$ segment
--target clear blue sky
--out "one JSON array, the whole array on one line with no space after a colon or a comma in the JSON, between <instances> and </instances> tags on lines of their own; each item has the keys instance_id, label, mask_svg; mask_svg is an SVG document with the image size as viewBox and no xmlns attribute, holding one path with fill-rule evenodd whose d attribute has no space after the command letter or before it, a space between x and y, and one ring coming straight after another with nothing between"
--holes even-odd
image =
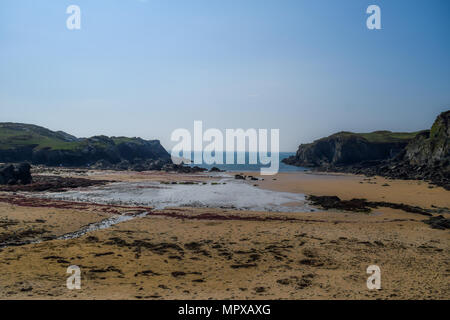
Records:
<instances>
[{"instance_id":1,"label":"clear blue sky","mask_svg":"<svg viewBox=\"0 0 450 320\"><path fill-rule=\"evenodd\" d=\"M259 0L95 0L0 0L0 121L32 123L82 136L101 134L159 138L165 147L171 149L170 133L177 128L193 129L193 120L203 120L205 128L280 128L281 151L294 151L299 144L342 130L364 132L377 130L410 131L428 128L438 113L450 108L450 0L411 1L401 0L347 0L343 1ZM371 4L380 5L382 15L382 30L371 31L366 28L366 8ZM71 31L66 28L66 9L71 3L81 7L81 31Z\"/></svg>"}]
</instances>

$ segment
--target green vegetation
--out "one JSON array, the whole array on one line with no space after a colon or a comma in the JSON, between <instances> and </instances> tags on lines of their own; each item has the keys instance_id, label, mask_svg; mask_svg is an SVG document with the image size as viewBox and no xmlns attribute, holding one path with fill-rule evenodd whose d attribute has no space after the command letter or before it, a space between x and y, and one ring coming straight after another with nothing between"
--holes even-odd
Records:
<instances>
[{"instance_id":1,"label":"green vegetation","mask_svg":"<svg viewBox=\"0 0 450 320\"><path fill-rule=\"evenodd\" d=\"M0 123L0 149L11 149L26 146L34 146L38 149L49 148L59 150L72 150L77 148L80 144L80 142L74 141L66 141L56 133L53 136L37 130L33 130L33 126L27 127L19 126L21 127L5 126Z\"/></svg>"},{"instance_id":2,"label":"green vegetation","mask_svg":"<svg viewBox=\"0 0 450 320\"><path fill-rule=\"evenodd\" d=\"M95 136L88 139L79 139L66 133L60 131L56 132L34 125L15 123L0 123L0 150L13 149L29 146L37 150L41 149L64 150L74 150L82 149L88 145L100 149L104 149L112 145L117 145L123 143L132 143L138 145L144 145L146 141L139 138L117 137Z\"/></svg>"},{"instance_id":3,"label":"green vegetation","mask_svg":"<svg viewBox=\"0 0 450 320\"><path fill-rule=\"evenodd\" d=\"M120 137L119 137L111 137L115 144L126 143L142 143L142 140L139 138Z\"/></svg>"},{"instance_id":4,"label":"green vegetation","mask_svg":"<svg viewBox=\"0 0 450 320\"><path fill-rule=\"evenodd\" d=\"M110 137L100 135L87 138L78 138L62 131L54 131L34 125L28 124L0 122L0 162L15 162L28 161L34 164L43 164L51 166L96 166L100 168L110 168L123 170L132 168L139 170L153 168L159 170L165 162L170 161L170 156L157 140L145 140L140 138Z\"/></svg>"},{"instance_id":5,"label":"green vegetation","mask_svg":"<svg viewBox=\"0 0 450 320\"><path fill-rule=\"evenodd\" d=\"M438 118L437 120L436 120L431 128L430 133L430 138L437 138L440 136L444 136L445 134L445 124L443 118L439 117Z\"/></svg>"},{"instance_id":6,"label":"green vegetation","mask_svg":"<svg viewBox=\"0 0 450 320\"><path fill-rule=\"evenodd\" d=\"M340 132L331 136L341 136L346 137L357 136L362 137L369 141L369 142L376 143L402 142L407 142L415 137L419 132L402 132L380 131L374 131L376 132L366 133Z\"/></svg>"}]
</instances>

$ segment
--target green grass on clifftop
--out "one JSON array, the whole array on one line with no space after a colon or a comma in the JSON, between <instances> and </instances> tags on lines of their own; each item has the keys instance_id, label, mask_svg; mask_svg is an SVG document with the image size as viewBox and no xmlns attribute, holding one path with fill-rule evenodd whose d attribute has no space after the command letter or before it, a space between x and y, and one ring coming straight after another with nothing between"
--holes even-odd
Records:
<instances>
[{"instance_id":1,"label":"green grass on clifftop","mask_svg":"<svg viewBox=\"0 0 450 320\"><path fill-rule=\"evenodd\" d=\"M376 132L366 133L340 132L331 136L342 136L344 137L359 136L364 138L370 142L375 143L386 143L403 142L407 142L415 137L419 132L402 132L380 131L374 131Z\"/></svg>"},{"instance_id":2,"label":"green grass on clifftop","mask_svg":"<svg viewBox=\"0 0 450 320\"><path fill-rule=\"evenodd\" d=\"M144 144L144 140L138 138L118 137L112 137L111 139L105 136L97 136L86 139L79 139L66 133L59 131L55 132L39 126L27 124L15 123L0 123L0 150L15 149L22 147L31 147L37 150L41 149L66 150L75 150L83 148L88 145L100 148L106 148L112 142L117 145L123 143Z\"/></svg>"},{"instance_id":3,"label":"green grass on clifftop","mask_svg":"<svg viewBox=\"0 0 450 320\"><path fill-rule=\"evenodd\" d=\"M2 123L0 125L0 149L11 149L26 146L36 146L37 149L48 148L59 150L71 150L76 148L79 146L79 142L73 141L66 141L56 133L52 136L51 132L40 131L38 127L22 125L18 126L14 126L11 124L6 125Z\"/></svg>"}]
</instances>

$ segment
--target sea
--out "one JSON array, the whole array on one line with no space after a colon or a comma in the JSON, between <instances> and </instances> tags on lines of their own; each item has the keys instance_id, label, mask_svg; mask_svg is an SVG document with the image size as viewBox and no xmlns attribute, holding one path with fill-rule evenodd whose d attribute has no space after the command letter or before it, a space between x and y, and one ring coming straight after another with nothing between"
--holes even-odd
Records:
<instances>
[{"instance_id":1,"label":"sea","mask_svg":"<svg viewBox=\"0 0 450 320\"><path fill-rule=\"evenodd\" d=\"M235 156L235 163L238 155L239 154L245 153L245 164L207 164L204 162L200 164L195 164L193 163L189 164L185 162L186 165L193 166L198 166L209 170L213 167L217 167L221 170L232 172L255 172L259 171L263 167L270 167L270 165L265 165L261 164L258 153L256 153L257 160L257 164L250 164L249 161L250 156L250 152L234 152ZM282 162L282 160L295 154L295 152L279 152L279 168L278 172L290 172L307 171L307 168L288 165ZM191 154L191 159L194 160L194 151ZM224 155L224 163L225 161L225 153ZM201 158L204 159L204 157Z\"/></svg>"}]
</instances>

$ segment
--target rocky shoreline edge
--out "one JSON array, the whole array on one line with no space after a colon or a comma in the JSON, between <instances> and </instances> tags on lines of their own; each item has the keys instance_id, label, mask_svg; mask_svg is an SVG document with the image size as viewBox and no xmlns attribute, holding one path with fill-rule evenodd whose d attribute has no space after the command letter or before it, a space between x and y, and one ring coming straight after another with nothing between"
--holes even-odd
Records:
<instances>
[{"instance_id":1,"label":"rocky shoreline edge","mask_svg":"<svg viewBox=\"0 0 450 320\"><path fill-rule=\"evenodd\" d=\"M326 172L338 172L356 174L362 174L368 176L380 176L394 179L413 180L424 180L450 191L450 110L439 114L431 129L415 133L398 133L387 131L379 131L366 134L357 134L349 132L342 132L317 140L312 143L299 145L296 155L282 160L286 164L311 168L311 170Z\"/></svg>"}]
</instances>

